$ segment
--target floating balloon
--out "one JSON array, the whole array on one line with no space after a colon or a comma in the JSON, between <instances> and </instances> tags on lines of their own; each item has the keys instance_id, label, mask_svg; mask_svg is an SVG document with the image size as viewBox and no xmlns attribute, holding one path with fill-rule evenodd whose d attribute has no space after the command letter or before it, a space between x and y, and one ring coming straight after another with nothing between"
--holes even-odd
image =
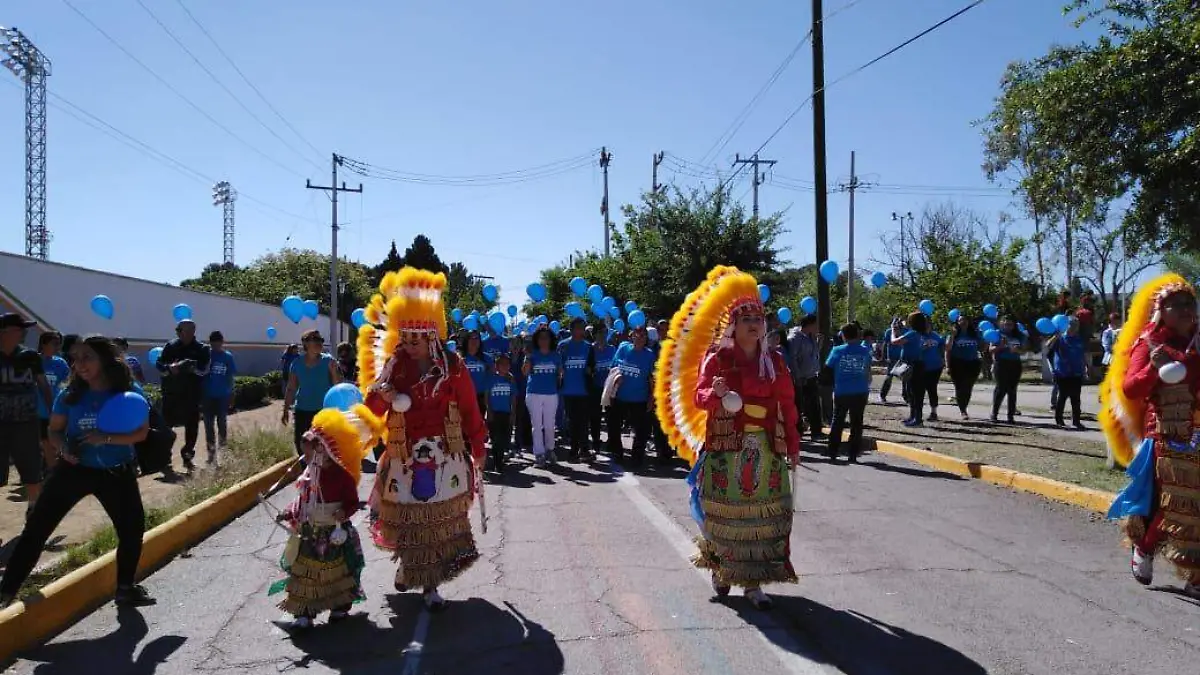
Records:
<instances>
[{"instance_id":1,"label":"floating balloon","mask_svg":"<svg viewBox=\"0 0 1200 675\"><path fill-rule=\"evenodd\" d=\"M549 322L548 317L544 314L542 314L537 317L536 322L537 326L545 325Z\"/></svg>"},{"instance_id":2,"label":"floating balloon","mask_svg":"<svg viewBox=\"0 0 1200 675\"><path fill-rule=\"evenodd\" d=\"M557 334L561 329L561 324L557 320L550 322L549 326L551 331Z\"/></svg>"},{"instance_id":3,"label":"floating balloon","mask_svg":"<svg viewBox=\"0 0 1200 675\"><path fill-rule=\"evenodd\" d=\"M446 341L445 346L446 350L453 353L457 351L457 344L453 341Z\"/></svg>"},{"instance_id":4,"label":"floating balloon","mask_svg":"<svg viewBox=\"0 0 1200 675\"><path fill-rule=\"evenodd\" d=\"M173 307L172 313L173 317L176 322L192 319L193 315L192 309L188 304L180 303Z\"/></svg>"},{"instance_id":5,"label":"floating balloon","mask_svg":"<svg viewBox=\"0 0 1200 675\"><path fill-rule=\"evenodd\" d=\"M624 321L620 319L618 319L613 322L613 329L619 333L623 333L626 329L626 325Z\"/></svg>"},{"instance_id":6,"label":"floating balloon","mask_svg":"<svg viewBox=\"0 0 1200 675\"><path fill-rule=\"evenodd\" d=\"M832 260L827 260L820 264L819 270L820 276L826 283L832 284L836 282L840 273L839 267L837 262Z\"/></svg>"},{"instance_id":7,"label":"floating balloon","mask_svg":"<svg viewBox=\"0 0 1200 675\"><path fill-rule=\"evenodd\" d=\"M510 304L507 308L507 313L510 318L514 318L518 315L519 309L515 304Z\"/></svg>"},{"instance_id":8,"label":"floating balloon","mask_svg":"<svg viewBox=\"0 0 1200 675\"><path fill-rule=\"evenodd\" d=\"M284 298L281 304L281 309L286 318L293 322L298 324L304 317L304 302L299 296L291 295Z\"/></svg>"},{"instance_id":9,"label":"floating balloon","mask_svg":"<svg viewBox=\"0 0 1200 675\"><path fill-rule=\"evenodd\" d=\"M564 311L569 318L584 317L583 307L577 302L573 301L565 304L564 307Z\"/></svg>"},{"instance_id":10,"label":"floating balloon","mask_svg":"<svg viewBox=\"0 0 1200 675\"><path fill-rule=\"evenodd\" d=\"M107 434L129 434L139 429L148 422L149 414L149 404L143 396L135 392L127 391L111 397L102 405L96 419L96 427L99 432Z\"/></svg>"},{"instance_id":11,"label":"floating balloon","mask_svg":"<svg viewBox=\"0 0 1200 675\"><path fill-rule=\"evenodd\" d=\"M932 316L935 310L934 303L930 299L926 299L919 302L918 308L921 312L927 316Z\"/></svg>"},{"instance_id":12,"label":"floating balloon","mask_svg":"<svg viewBox=\"0 0 1200 675\"><path fill-rule=\"evenodd\" d=\"M157 363L162 353L163 349L160 347L156 347L149 350L147 358L148 362L151 367L157 367Z\"/></svg>"},{"instance_id":13,"label":"floating balloon","mask_svg":"<svg viewBox=\"0 0 1200 675\"><path fill-rule=\"evenodd\" d=\"M1001 336L999 331L993 328L982 333L983 340L991 344L999 343Z\"/></svg>"},{"instance_id":14,"label":"floating balloon","mask_svg":"<svg viewBox=\"0 0 1200 675\"><path fill-rule=\"evenodd\" d=\"M488 316L488 324L494 334L498 335L502 335L507 323L507 316L502 312L497 310L492 312Z\"/></svg>"},{"instance_id":15,"label":"floating balloon","mask_svg":"<svg viewBox=\"0 0 1200 675\"><path fill-rule=\"evenodd\" d=\"M1058 314L1053 317L1052 321L1058 332L1065 333L1069 327L1070 320L1068 316L1064 314Z\"/></svg>"},{"instance_id":16,"label":"floating balloon","mask_svg":"<svg viewBox=\"0 0 1200 675\"><path fill-rule=\"evenodd\" d=\"M602 305L602 308L607 309L610 317L614 319L619 319L621 316L621 312L619 308L615 307L606 307Z\"/></svg>"},{"instance_id":17,"label":"floating balloon","mask_svg":"<svg viewBox=\"0 0 1200 675\"><path fill-rule=\"evenodd\" d=\"M626 314L632 313L634 311L638 309L637 305L634 301L630 300L625 303L624 307Z\"/></svg>"},{"instance_id":18,"label":"floating balloon","mask_svg":"<svg viewBox=\"0 0 1200 675\"><path fill-rule=\"evenodd\" d=\"M777 316L779 320L782 324L789 324L793 317L791 309L787 307L780 307L777 312Z\"/></svg>"},{"instance_id":19,"label":"floating balloon","mask_svg":"<svg viewBox=\"0 0 1200 675\"><path fill-rule=\"evenodd\" d=\"M1056 328L1052 319L1045 317L1040 317L1035 323L1035 327L1040 334L1045 335L1051 335L1056 332Z\"/></svg>"},{"instance_id":20,"label":"floating balloon","mask_svg":"<svg viewBox=\"0 0 1200 675\"><path fill-rule=\"evenodd\" d=\"M1016 326L1019 331L1024 334L1028 334L1026 327L1023 323L1017 322Z\"/></svg>"},{"instance_id":21,"label":"floating balloon","mask_svg":"<svg viewBox=\"0 0 1200 675\"><path fill-rule=\"evenodd\" d=\"M800 309L806 314L814 314L817 312L818 306L816 299L810 296L805 296L800 303Z\"/></svg>"},{"instance_id":22,"label":"floating balloon","mask_svg":"<svg viewBox=\"0 0 1200 675\"><path fill-rule=\"evenodd\" d=\"M469 331L475 331L479 329L479 322L477 317L473 314L472 314L465 317L462 326Z\"/></svg>"},{"instance_id":23,"label":"floating balloon","mask_svg":"<svg viewBox=\"0 0 1200 675\"><path fill-rule=\"evenodd\" d=\"M547 291L545 286L538 282L533 282L527 288L527 294L533 302L544 302L547 296Z\"/></svg>"},{"instance_id":24,"label":"floating balloon","mask_svg":"<svg viewBox=\"0 0 1200 675\"><path fill-rule=\"evenodd\" d=\"M305 300L303 303L303 312L305 317L312 319L317 319L320 314L320 310L319 303L315 300Z\"/></svg>"},{"instance_id":25,"label":"floating balloon","mask_svg":"<svg viewBox=\"0 0 1200 675\"><path fill-rule=\"evenodd\" d=\"M96 295L91 299L90 304L91 311L100 317L107 320L111 320L114 315L114 307L113 303L109 297L105 295Z\"/></svg>"},{"instance_id":26,"label":"floating balloon","mask_svg":"<svg viewBox=\"0 0 1200 675\"><path fill-rule=\"evenodd\" d=\"M498 288L493 284L488 284L484 285L482 292L484 299L491 303L494 303L498 297Z\"/></svg>"},{"instance_id":27,"label":"floating balloon","mask_svg":"<svg viewBox=\"0 0 1200 675\"><path fill-rule=\"evenodd\" d=\"M660 337L659 333L656 327L651 327L647 329L647 334L650 341L655 342L659 341Z\"/></svg>"},{"instance_id":28,"label":"floating balloon","mask_svg":"<svg viewBox=\"0 0 1200 675\"><path fill-rule=\"evenodd\" d=\"M873 286L877 289L884 287L887 282L887 277L883 272L877 271L871 275L870 280Z\"/></svg>"},{"instance_id":29,"label":"floating balloon","mask_svg":"<svg viewBox=\"0 0 1200 675\"><path fill-rule=\"evenodd\" d=\"M277 329L273 326L268 326L265 332L268 339L274 340L277 335Z\"/></svg>"},{"instance_id":30,"label":"floating balloon","mask_svg":"<svg viewBox=\"0 0 1200 675\"><path fill-rule=\"evenodd\" d=\"M451 312L451 317L453 321L457 324L461 324L464 318L464 314L462 310L458 308L454 308Z\"/></svg>"},{"instance_id":31,"label":"floating balloon","mask_svg":"<svg viewBox=\"0 0 1200 675\"><path fill-rule=\"evenodd\" d=\"M356 308L351 315L351 321L353 326L357 329L361 328L366 322L365 309L361 308Z\"/></svg>"},{"instance_id":32,"label":"floating balloon","mask_svg":"<svg viewBox=\"0 0 1200 675\"><path fill-rule=\"evenodd\" d=\"M768 286L764 284L759 284L758 289L760 300L765 303L769 301L771 294L770 290Z\"/></svg>"},{"instance_id":33,"label":"floating balloon","mask_svg":"<svg viewBox=\"0 0 1200 675\"><path fill-rule=\"evenodd\" d=\"M600 300L606 307L611 308L619 308L614 297L610 296L605 296Z\"/></svg>"},{"instance_id":34,"label":"floating balloon","mask_svg":"<svg viewBox=\"0 0 1200 675\"><path fill-rule=\"evenodd\" d=\"M587 297L594 302L601 302L604 296L603 288L597 284L592 284L587 289Z\"/></svg>"},{"instance_id":35,"label":"floating balloon","mask_svg":"<svg viewBox=\"0 0 1200 675\"><path fill-rule=\"evenodd\" d=\"M581 298L586 296L588 287L587 281L581 277L575 276L569 283L569 287L573 294Z\"/></svg>"},{"instance_id":36,"label":"floating balloon","mask_svg":"<svg viewBox=\"0 0 1200 675\"><path fill-rule=\"evenodd\" d=\"M646 325L646 315L640 310L636 310L628 314L628 324L634 328L640 328Z\"/></svg>"},{"instance_id":37,"label":"floating balloon","mask_svg":"<svg viewBox=\"0 0 1200 675\"><path fill-rule=\"evenodd\" d=\"M978 325L978 331L983 332L996 329L996 327L991 321L985 320L981 320Z\"/></svg>"},{"instance_id":38,"label":"floating balloon","mask_svg":"<svg viewBox=\"0 0 1200 675\"><path fill-rule=\"evenodd\" d=\"M983 313L986 318L994 320L998 317L999 311L998 307L995 304L989 303L984 305L983 309Z\"/></svg>"},{"instance_id":39,"label":"floating balloon","mask_svg":"<svg viewBox=\"0 0 1200 675\"><path fill-rule=\"evenodd\" d=\"M948 314L949 320L953 323L957 322L961 316L961 312L958 308L950 310Z\"/></svg>"},{"instance_id":40,"label":"floating balloon","mask_svg":"<svg viewBox=\"0 0 1200 675\"><path fill-rule=\"evenodd\" d=\"M347 382L345 382L332 386L326 393L323 400L323 408L332 408L343 411L349 411L355 405L363 402L363 396L356 386Z\"/></svg>"}]
</instances>

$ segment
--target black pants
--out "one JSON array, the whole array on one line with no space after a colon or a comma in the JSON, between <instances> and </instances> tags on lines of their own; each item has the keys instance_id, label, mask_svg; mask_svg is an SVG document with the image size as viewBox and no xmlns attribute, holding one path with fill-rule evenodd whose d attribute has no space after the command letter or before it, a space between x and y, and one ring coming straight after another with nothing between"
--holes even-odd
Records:
<instances>
[{"instance_id":1,"label":"black pants","mask_svg":"<svg viewBox=\"0 0 1200 675\"><path fill-rule=\"evenodd\" d=\"M589 428L591 442L593 450L598 450L601 446L601 436L603 416L603 409L601 404L602 394L602 389L593 389L590 393L588 398Z\"/></svg>"},{"instance_id":2,"label":"black pants","mask_svg":"<svg viewBox=\"0 0 1200 675\"><path fill-rule=\"evenodd\" d=\"M172 427L182 426L184 430L184 444L181 449L181 457L188 462L195 456L195 447L197 443L201 416L200 407L201 397L177 393L168 393L163 395L163 414L168 424Z\"/></svg>"},{"instance_id":3,"label":"black pants","mask_svg":"<svg viewBox=\"0 0 1200 675\"><path fill-rule=\"evenodd\" d=\"M516 443L518 448L531 449L533 444L532 427L532 422L526 405L524 396L518 396L516 404L516 410L513 417L513 422L516 432Z\"/></svg>"},{"instance_id":4,"label":"black pants","mask_svg":"<svg viewBox=\"0 0 1200 675\"><path fill-rule=\"evenodd\" d=\"M907 384L908 388L908 401L910 409L909 420L923 421L923 414L925 387L925 370L923 361L907 361L910 368Z\"/></svg>"},{"instance_id":5,"label":"black pants","mask_svg":"<svg viewBox=\"0 0 1200 675\"><path fill-rule=\"evenodd\" d=\"M489 435L491 443L490 450L494 469L501 469L505 464L508 452L510 448L512 435L512 418L511 413L505 412L490 411L487 418Z\"/></svg>"},{"instance_id":6,"label":"black pants","mask_svg":"<svg viewBox=\"0 0 1200 675\"><path fill-rule=\"evenodd\" d=\"M624 451L622 442L621 431L627 421L632 428L634 437L631 449L631 457L637 462L644 458L646 446L650 436L651 416L647 402L627 402L614 400L608 410L608 444L607 449L611 457L618 459L623 456Z\"/></svg>"},{"instance_id":7,"label":"black pants","mask_svg":"<svg viewBox=\"0 0 1200 675\"><path fill-rule=\"evenodd\" d=\"M1080 421L1081 390L1083 382L1082 376L1068 377L1055 376L1055 380L1058 390L1058 396L1054 407L1056 423L1062 426L1065 405L1069 398L1072 410L1072 423L1078 425Z\"/></svg>"},{"instance_id":8,"label":"black pants","mask_svg":"<svg viewBox=\"0 0 1200 675\"><path fill-rule=\"evenodd\" d=\"M811 435L815 437L823 435L823 421L821 392L817 377L803 379L797 391L797 399L796 404L799 409Z\"/></svg>"},{"instance_id":9,"label":"black pants","mask_svg":"<svg viewBox=\"0 0 1200 675\"><path fill-rule=\"evenodd\" d=\"M1020 359L996 359L995 364L995 384L994 388L992 418L998 417L1002 401L1007 397L1007 415L1010 422L1015 420L1017 401L1017 390L1022 370L1022 365Z\"/></svg>"},{"instance_id":10,"label":"black pants","mask_svg":"<svg viewBox=\"0 0 1200 675\"><path fill-rule=\"evenodd\" d=\"M308 411L296 409L293 411L294 425L294 442L297 453L303 458L303 452L301 448L302 435L310 429L314 418L319 411Z\"/></svg>"},{"instance_id":11,"label":"black pants","mask_svg":"<svg viewBox=\"0 0 1200 675\"><path fill-rule=\"evenodd\" d=\"M656 406L654 411L650 413L652 420L652 431L657 460L661 464L665 465L673 461L674 457L674 451L669 444L662 421L659 417Z\"/></svg>"},{"instance_id":12,"label":"black pants","mask_svg":"<svg viewBox=\"0 0 1200 675\"><path fill-rule=\"evenodd\" d=\"M838 453L847 416L850 424L849 455L852 459L857 457L861 449L863 430L863 420L869 394L834 395L833 418L829 443L829 456L836 457Z\"/></svg>"},{"instance_id":13,"label":"black pants","mask_svg":"<svg viewBox=\"0 0 1200 675\"><path fill-rule=\"evenodd\" d=\"M568 439L571 453L575 455L588 450L589 417L590 419L589 400L588 396L569 396L563 395L562 400L567 418Z\"/></svg>"},{"instance_id":14,"label":"black pants","mask_svg":"<svg viewBox=\"0 0 1200 675\"><path fill-rule=\"evenodd\" d=\"M110 470L96 469L59 462L44 483L43 490L30 514L0 583L0 595L15 595L33 569L46 543L64 518L78 502L90 495L96 497L112 522L118 538L116 557L118 586L132 585L135 581L145 526L145 515L137 481L136 464Z\"/></svg>"},{"instance_id":15,"label":"black pants","mask_svg":"<svg viewBox=\"0 0 1200 675\"><path fill-rule=\"evenodd\" d=\"M925 398L929 405L931 414L936 414L936 408L939 406L940 400L938 392L938 386L943 370L942 368L930 369L927 368L922 374L921 385L921 393Z\"/></svg>"},{"instance_id":16,"label":"black pants","mask_svg":"<svg viewBox=\"0 0 1200 675\"><path fill-rule=\"evenodd\" d=\"M486 391L481 392L477 391L476 398L477 406L481 417L485 415L487 411L486 401L487 397Z\"/></svg>"},{"instance_id":17,"label":"black pants","mask_svg":"<svg viewBox=\"0 0 1200 675\"><path fill-rule=\"evenodd\" d=\"M949 363L949 374L954 385L956 402L960 410L965 413L970 402L974 386L980 376L981 360L956 359L952 358Z\"/></svg>"}]
</instances>

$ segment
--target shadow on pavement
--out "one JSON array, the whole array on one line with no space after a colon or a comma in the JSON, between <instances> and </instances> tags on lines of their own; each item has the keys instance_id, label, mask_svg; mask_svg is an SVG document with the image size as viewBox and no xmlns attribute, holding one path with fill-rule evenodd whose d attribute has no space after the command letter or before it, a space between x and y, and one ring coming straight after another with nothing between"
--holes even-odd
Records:
<instances>
[{"instance_id":1,"label":"shadow on pavement","mask_svg":"<svg viewBox=\"0 0 1200 675\"><path fill-rule=\"evenodd\" d=\"M507 601L502 608L478 597L464 601L451 603L446 611L433 617L426 646L421 658L420 672L440 673L501 675L511 673L525 675L559 675L565 671L565 660L553 634L543 626L530 620Z\"/></svg>"},{"instance_id":2,"label":"shadow on pavement","mask_svg":"<svg viewBox=\"0 0 1200 675\"><path fill-rule=\"evenodd\" d=\"M188 638L176 635L165 635L157 637L145 644L135 658L134 654L141 642L149 633L148 625L140 612L131 608L117 608L118 629L113 632L94 639L59 642L44 645L21 656L27 660L41 663L32 671L39 675L73 675L90 672L145 674L154 673Z\"/></svg>"},{"instance_id":3,"label":"shadow on pavement","mask_svg":"<svg viewBox=\"0 0 1200 675\"><path fill-rule=\"evenodd\" d=\"M859 464L884 472L897 473L911 476L927 478L936 478L948 480L961 481L967 480L966 478L958 475L936 470L926 469L896 465L883 462L877 460L865 461L860 460Z\"/></svg>"},{"instance_id":4,"label":"shadow on pavement","mask_svg":"<svg viewBox=\"0 0 1200 675\"><path fill-rule=\"evenodd\" d=\"M771 595L776 604L772 614L816 643L822 654L822 660L850 675L885 672L895 675L928 675L933 674L986 675L987 670L969 657L946 645L930 638L912 633L859 612L836 610L803 597ZM736 604L737 612L752 625L757 625L752 615L759 613L743 601ZM791 640L781 641L777 631L762 631L769 640L786 649L793 644Z\"/></svg>"}]
</instances>

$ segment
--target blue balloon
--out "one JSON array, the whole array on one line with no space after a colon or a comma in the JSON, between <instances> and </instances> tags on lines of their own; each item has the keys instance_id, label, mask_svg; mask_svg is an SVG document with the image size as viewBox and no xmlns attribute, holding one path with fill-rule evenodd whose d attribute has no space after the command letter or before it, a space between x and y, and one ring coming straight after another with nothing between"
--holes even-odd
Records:
<instances>
[{"instance_id":1,"label":"blue balloon","mask_svg":"<svg viewBox=\"0 0 1200 675\"><path fill-rule=\"evenodd\" d=\"M591 312L599 319L604 319L609 318L609 313L608 309L599 303L592 303L590 307Z\"/></svg>"},{"instance_id":2,"label":"blue balloon","mask_svg":"<svg viewBox=\"0 0 1200 675\"><path fill-rule=\"evenodd\" d=\"M642 310L636 310L628 314L628 324L634 328L640 328L646 325L647 318Z\"/></svg>"},{"instance_id":3,"label":"blue balloon","mask_svg":"<svg viewBox=\"0 0 1200 675\"><path fill-rule=\"evenodd\" d=\"M1056 329L1052 320L1048 317L1041 317L1036 321L1035 326L1039 333L1046 335L1051 335L1055 333Z\"/></svg>"},{"instance_id":4,"label":"blue balloon","mask_svg":"<svg viewBox=\"0 0 1200 675\"><path fill-rule=\"evenodd\" d=\"M983 313L986 318L994 320L998 317L999 311L998 307L995 304L989 303L984 305L983 309Z\"/></svg>"},{"instance_id":5,"label":"blue balloon","mask_svg":"<svg viewBox=\"0 0 1200 675\"><path fill-rule=\"evenodd\" d=\"M527 288L527 294L533 302L539 303L545 301L547 294L546 286L538 282L533 282Z\"/></svg>"},{"instance_id":6,"label":"blue balloon","mask_svg":"<svg viewBox=\"0 0 1200 675\"><path fill-rule=\"evenodd\" d=\"M626 329L626 325L624 321L620 319L618 319L613 322L613 330L619 333L623 333Z\"/></svg>"},{"instance_id":7,"label":"blue balloon","mask_svg":"<svg viewBox=\"0 0 1200 675\"><path fill-rule=\"evenodd\" d=\"M149 421L149 404L143 396L135 392L127 391L111 397L102 405L96 419L96 429L102 433L111 434L129 434L139 429Z\"/></svg>"},{"instance_id":8,"label":"blue balloon","mask_svg":"<svg viewBox=\"0 0 1200 675\"><path fill-rule=\"evenodd\" d=\"M111 320L114 315L114 307L113 303L109 297L105 295L95 295L90 302L91 311L100 317L107 320Z\"/></svg>"},{"instance_id":9,"label":"blue balloon","mask_svg":"<svg viewBox=\"0 0 1200 675\"><path fill-rule=\"evenodd\" d=\"M926 299L919 302L918 308L921 312L927 316L932 316L935 310L934 304L930 299Z\"/></svg>"},{"instance_id":10,"label":"blue balloon","mask_svg":"<svg viewBox=\"0 0 1200 675\"><path fill-rule=\"evenodd\" d=\"M516 318L519 311L518 307L514 304L510 304L507 308L507 313L510 318Z\"/></svg>"},{"instance_id":11,"label":"blue balloon","mask_svg":"<svg viewBox=\"0 0 1200 675\"><path fill-rule=\"evenodd\" d=\"M981 320L978 325L978 330L981 332L985 332L996 329L996 327L991 321L985 320Z\"/></svg>"},{"instance_id":12,"label":"blue balloon","mask_svg":"<svg viewBox=\"0 0 1200 675\"><path fill-rule=\"evenodd\" d=\"M949 320L953 323L957 322L961 316L960 310L956 308L951 310L948 314Z\"/></svg>"},{"instance_id":13,"label":"blue balloon","mask_svg":"<svg viewBox=\"0 0 1200 675\"><path fill-rule=\"evenodd\" d=\"M356 308L351 315L351 321L353 326L357 329L361 328L361 327L366 324L365 308Z\"/></svg>"},{"instance_id":14,"label":"blue balloon","mask_svg":"<svg viewBox=\"0 0 1200 675\"><path fill-rule=\"evenodd\" d=\"M363 402L363 396L356 386L347 382L345 382L332 386L326 393L323 400L323 408L332 408L343 411L349 411L355 405Z\"/></svg>"},{"instance_id":15,"label":"blue balloon","mask_svg":"<svg viewBox=\"0 0 1200 675\"><path fill-rule=\"evenodd\" d=\"M832 284L836 282L840 273L839 267L837 262L832 260L827 260L822 262L819 268L820 277L827 283Z\"/></svg>"},{"instance_id":16,"label":"blue balloon","mask_svg":"<svg viewBox=\"0 0 1200 675\"><path fill-rule=\"evenodd\" d=\"M445 349L448 351L453 353L457 351L457 343L453 341L447 341L445 344Z\"/></svg>"},{"instance_id":17,"label":"blue balloon","mask_svg":"<svg viewBox=\"0 0 1200 675\"><path fill-rule=\"evenodd\" d=\"M605 307L608 311L609 316L614 319L617 319L621 317L621 312L619 308L615 307Z\"/></svg>"},{"instance_id":18,"label":"blue balloon","mask_svg":"<svg viewBox=\"0 0 1200 675\"><path fill-rule=\"evenodd\" d=\"M277 329L273 326L268 326L265 332L268 339L274 340L277 335Z\"/></svg>"},{"instance_id":19,"label":"blue balloon","mask_svg":"<svg viewBox=\"0 0 1200 675\"><path fill-rule=\"evenodd\" d=\"M464 318L464 314L462 310L458 308L454 308L451 312L451 317L455 324L461 324Z\"/></svg>"},{"instance_id":20,"label":"blue balloon","mask_svg":"<svg viewBox=\"0 0 1200 675\"><path fill-rule=\"evenodd\" d=\"M624 308L626 313L628 314L638 309L637 305L634 301L630 300L625 303Z\"/></svg>"},{"instance_id":21,"label":"blue balloon","mask_svg":"<svg viewBox=\"0 0 1200 675\"><path fill-rule=\"evenodd\" d=\"M1054 326L1058 332L1065 333L1069 326L1069 317L1064 314L1058 314L1053 317L1052 321Z\"/></svg>"},{"instance_id":22,"label":"blue balloon","mask_svg":"<svg viewBox=\"0 0 1200 675\"><path fill-rule=\"evenodd\" d=\"M816 299L810 296L805 296L800 303L800 309L806 314L815 314L818 308L818 304Z\"/></svg>"},{"instance_id":23,"label":"blue balloon","mask_svg":"<svg viewBox=\"0 0 1200 675\"><path fill-rule=\"evenodd\" d=\"M601 302L604 296L603 288L597 284L592 284L586 289L587 297L594 302Z\"/></svg>"},{"instance_id":24,"label":"blue balloon","mask_svg":"<svg viewBox=\"0 0 1200 675\"><path fill-rule=\"evenodd\" d=\"M484 299L490 302L495 302L498 297L498 290L496 286L490 283L483 286L482 292Z\"/></svg>"},{"instance_id":25,"label":"blue balloon","mask_svg":"<svg viewBox=\"0 0 1200 675\"><path fill-rule=\"evenodd\" d=\"M780 307L777 312L777 316L779 320L782 324L788 324L792 321L793 315L791 309L787 307Z\"/></svg>"},{"instance_id":26,"label":"blue balloon","mask_svg":"<svg viewBox=\"0 0 1200 675\"><path fill-rule=\"evenodd\" d=\"M549 321L547 316L544 314L542 314L537 317L536 322L537 326L548 324Z\"/></svg>"},{"instance_id":27,"label":"blue balloon","mask_svg":"<svg viewBox=\"0 0 1200 675\"><path fill-rule=\"evenodd\" d=\"M473 314L465 317L463 323L463 327L469 331L475 331L479 329L479 322L476 316Z\"/></svg>"},{"instance_id":28,"label":"blue balloon","mask_svg":"<svg viewBox=\"0 0 1200 675\"><path fill-rule=\"evenodd\" d=\"M605 306L609 308L613 308L617 307L615 299L611 296L605 296L600 300Z\"/></svg>"},{"instance_id":29,"label":"blue balloon","mask_svg":"<svg viewBox=\"0 0 1200 675\"><path fill-rule=\"evenodd\" d=\"M997 343L1001 340L1001 335L999 331L993 328L993 329L982 332L982 338L987 342L993 344Z\"/></svg>"},{"instance_id":30,"label":"blue balloon","mask_svg":"<svg viewBox=\"0 0 1200 675\"><path fill-rule=\"evenodd\" d=\"M149 350L147 358L148 363L151 367L155 367L158 361L161 356L163 349L160 347L156 347Z\"/></svg>"},{"instance_id":31,"label":"blue balloon","mask_svg":"<svg viewBox=\"0 0 1200 675\"><path fill-rule=\"evenodd\" d=\"M1016 327L1017 325L1017 328L1021 333L1028 334L1026 327L1023 323L1017 322Z\"/></svg>"},{"instance_id":32,"label":"blue balloon","mask_svg":"<svg viewBox=\"0 0 1200 675\"><path fill-rule=\"evenodd\" d=\"M576 275L569 283L569 287L573 294L581 298L585 297L587 295L588 285L586 280Z\"/></svg>"},{"instance_id":33,"label":"blue balloon","mask_svg":"<svg viewBox=\"0 0 1200 675\"><path fill-rule=\"evenodd\" d=\"M315 300L305 300L303 303L304 314L306 317L314 320L318 318L320 314L320 308L319 303Z\"/></svg>"},{"instance_id":34,"label":"blue balloon","mask_svg":"<svg viewBox=\"0 0 1200 675\"><path fill-rule=\"evenodd\" d=\"M768 286L764 284L759 284L757 288L759 293L760 299L764 303L768 302L771 296L770 290Z\"/></svg>"},{"instance_id":35,"label":"blue balloon","mask_svg":"<svg viewBox=\"0 0 1200 675\"><path fill-rule=\"evenodd\" d=\"M488 316L488 324L494 334L498 335L502 335L507 323L507 316L502 312L497 310L492 312Z\"/></svg>"},{"instance_id":36,"label":"blue balloon","mask_svg":"<svg viewBox=\"0 0 1200 675\"><path fill-rule=\"evenodd\" d=\"M877 289L881 288L886 285L887 281L886 275L883 272L877 271L871 275L870 280L873 286Z\"/></svg>"},{"instance_id":37,"label":"blue balloon","mask_svg":"<svg viewBox=\"0 0 1200 675\"><path fill-rule=\"evenodd\" d=\"M293 322L298 324L304 317L304 302L299 296L291 295L284 298L281 304L281 309L286 318Z\"/></svg>"},{"instance_id":38,"label":"blue balloon","mask_svg":"<svg viewBox=\"0 0 1200 675\"><path fill-rule=\"evenodd\" d=\"M192 309L189 305L182 303L175 305L172 311L172 315L176 322L192 319L193 315Z\"/></svg>"},{"instance_id":39,"label":"blue balloon","mask_svg":"<svg viewBox=\"0 0 1200 675\"><path fill-rule=\"evenodd\" d=\"M556 334L561 330L561 324L557 320L550 322L549 326L550 330Z\"/></svg>"}]
</instances>

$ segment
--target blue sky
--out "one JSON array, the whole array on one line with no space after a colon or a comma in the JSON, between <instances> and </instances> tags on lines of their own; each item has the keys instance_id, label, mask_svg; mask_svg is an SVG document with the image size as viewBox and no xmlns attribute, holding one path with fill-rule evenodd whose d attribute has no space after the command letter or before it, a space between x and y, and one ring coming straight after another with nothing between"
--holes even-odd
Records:
<instances>
[{"instance_id":1,"label":"blue sky","mask_svg":"<svg viewBox=\"0 0 1200 675\"><path fill-rule=\"evenodd\" d=\"M303 183L329 184L329 152L412 173L456 176L490 174L547 164L607 146L614 155L609 179L614 210L649 186L652 154L659 151L697 163L810 27L810 4L799 0L611 0L604 4L542 0L423 2L281 0L182 0L249 78L308 142L297 138L241 80L174 0L142 0L236 96L289 145L280 142L205 74L134 0L69 0L108 34L246 144L238 142L178 97L59 0L6 2L0 23L21 28L54 62L50 91L209 178L230 180L244 195L238 205L237 263L286 245L329 250L329 200ZM857 150L859 175L883 185L983 187L980 133L970 123L988 113L1006 62L1040 55L1051 44L1084 38L1061 13L1059 0L992 0L869 69L831 87L827 96L830 182L847 177L850 151ZM51 107L48 146L48 221L53 232L50 259L175 283L221 258L221 213L210 202L210 181L182 175ZM459 187L364 179L344 171L347 183L364 182L365 194L343 196L341 251L350 258L376 264L394 238L402 248L417 233L429 234L444 260L463 260L473 272L497 277L506 301L520 300L539 269L563 260L573 249L602 246L601 175L594 165L543 180L496 187ZM826 0L826 78L830 82L962 7L966 0ZM0 188L0 250L23 252L23 106L15 78L0 70ZM927 202L947 198L987 213L1011 207L1006 194L907 188L858 196L856 259L862 267L889 226L891 211L918 211ZM806 46L728 144L713 155L724 171L735 152L752 153L811 90L811 56ZM762 210L787 209L789 259L813 262L812 192L785 189L778 182L762 186ZM810 109L805 109L762 151L786 180L812 181ZM846 197L836 193L829 198L832 258L846 259ZM659 179L693 185L695 178L672 172L667 162Z\"/></svg>"}]
</instances>

